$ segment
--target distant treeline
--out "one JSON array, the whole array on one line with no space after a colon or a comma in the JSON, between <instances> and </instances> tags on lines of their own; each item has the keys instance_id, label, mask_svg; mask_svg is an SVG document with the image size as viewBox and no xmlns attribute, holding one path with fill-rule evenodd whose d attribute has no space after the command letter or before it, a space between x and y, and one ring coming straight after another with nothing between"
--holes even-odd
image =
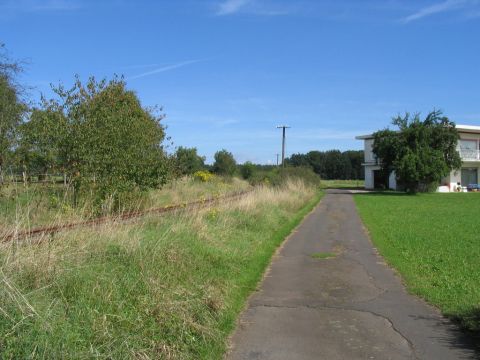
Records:
<instances>
[{"instance_id":1,"label":"distant treeline","mask_svg":"<svg viewBox=\"0 0 480 360\"><path fill-rule=\"evenodd\" d=\"M355 180L364 178L364 169L362 165L364 158L364 151L360 150L359 151L351 150L342 152L338 150L330 150L328 151L311 151L305 154L293 154L290 158L286 159L286 164L295 167L309 167L323 179Z\"/></svg>"}]
</instances>

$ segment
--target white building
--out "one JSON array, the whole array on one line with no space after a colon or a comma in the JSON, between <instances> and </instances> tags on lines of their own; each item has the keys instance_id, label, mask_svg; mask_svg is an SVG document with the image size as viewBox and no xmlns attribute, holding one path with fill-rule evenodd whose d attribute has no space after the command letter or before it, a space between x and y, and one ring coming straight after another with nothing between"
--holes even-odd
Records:
<instances>
[{"instance_id":1,"label":"white building","mask_svg":"<svg viewBox=\"0 0 480 360\"><path fill-rule=\"evenodd\" d=\"M456 125L460 138L457 148L460 154L462 161L461 169L452 171L442 182L440 185L445 186L451 191L455 191L458 183L465 187L469 185L479 183L480 161L480 126ZM380 167L376 158L372 150L373 142L373 134L368 135L358 136L355 138L359 140L364 140L364 148L365 188L370 189L386 187L396 190L397 188L396 178L394 173L391 174L387 183L386 179L382 179L379 172Z\"/></svg>"}]
</instances>

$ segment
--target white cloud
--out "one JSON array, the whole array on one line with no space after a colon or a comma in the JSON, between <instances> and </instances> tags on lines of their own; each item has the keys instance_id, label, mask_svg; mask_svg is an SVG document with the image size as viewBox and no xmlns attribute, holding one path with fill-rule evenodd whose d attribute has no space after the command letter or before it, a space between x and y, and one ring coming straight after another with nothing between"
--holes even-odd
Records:
<instances>
[{"instance_id":1,"label":"white cloud","mask_svg":"<svg viewBox=\"0 0 480 360\"><path fill-rule=\"evenodd\" d=\"M203 61L203 60L198 59L196 60L191 60L178 63L170 65L157 68L153 70L136 75L127 78L127 80L137 79L140 78L160 73L169 71L190 65L196 63Z\"/></svg>"},{"instance_id":2,"label":"white cloud","mask_svg":"<svg viewBox=\"0 0 480 360\"><path fill-rule=\"evenodd\" d=\"M425 17L440 13L451 11L461 8L469 4L476 3L476 1L462 0L447 0L440 3L437 3L427 7L423 8L416 12L402 19L403 22L407 23L421 19Z\"/></svg>"},{"instance_id":3,"label":"white cloud","mask_svg":"<svg viewBox=\"0 0 480 360\"><path fill-rule=\"evenodd\" d=\"M238 12L247 5L253 1L251 0L225 0L225 1L219 4L218 6L217 15L228 15L233 14Z\"/></svg>"}]
</instances>

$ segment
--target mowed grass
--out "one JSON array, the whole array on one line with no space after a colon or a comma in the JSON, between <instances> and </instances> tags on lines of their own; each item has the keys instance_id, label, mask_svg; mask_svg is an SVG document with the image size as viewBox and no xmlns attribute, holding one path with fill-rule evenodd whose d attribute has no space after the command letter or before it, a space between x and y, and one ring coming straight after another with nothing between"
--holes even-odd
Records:
<instances>
[{"instance_id":1,"label":"mowed grass","mask_svg":"<svg viewBox=\"0 0 480 360\"><path fill-rule=\"evenodd\" d=\"M89 358L112 359L221 359L226 349L227 337L234 328L237 317L250 293L254 290L274 252L283 240L320 199L321 193L298 182L290 182L282 188L258 188L240 200L193 212L180 213L160 218L152 217L139 224L111 224L95 229L84 229L58 235L41 243L5 245L0 251L0 358L5 359L44 358L84 359Z\"/></svg>"},{"instance_id":2,"label":"mowed grass","mask_svg":"<svg viewBox=\"0 0 480 360\"><path fill-rule=\"evenodd\" d=\"M355 199L360 215L368 229L374 243L389 264L399 271L405 281L409 291L422 297L432 304L440 308L444 314L458 321L465 329L480 332L480 193L461 193L459 194L425 194L413 196L398 194L369 194L355 195Z\"/></svg>"},{"instance_id":3,"label":"mowed grass","mask_svg":"<svg viewBox=\"0 0 480 360\"><path fill-rule=\"evenodd\" d=\"M323 180L322 178L321 183L321 187L326 189L331 188L363 188L364 186L364 181L362 180Z\"/></svg>"}]
</instances>

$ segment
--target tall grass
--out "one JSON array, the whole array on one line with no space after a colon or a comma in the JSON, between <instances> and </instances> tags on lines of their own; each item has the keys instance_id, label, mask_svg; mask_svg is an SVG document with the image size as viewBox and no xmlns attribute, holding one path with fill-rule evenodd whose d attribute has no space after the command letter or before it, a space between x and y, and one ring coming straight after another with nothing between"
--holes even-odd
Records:
<instances>
[{"instance_id":1,"label":"tall grass","mask_svg":"<svg viewBox=\"0 0 480 360\"><path fill-rule=\"evenodd\" d=\"M226 338L235 325L235 320L249 293L254 289L277 246L306 213L319 199L319 192L297 181L288 183L278 188L258 188L240 200L190 212L173 214L160 218L150 217L137 224L107 224L98 228L79 230L57 235L40 243L26 244L11 243L0 249L0 355L5 359L23 358L184 359L220 359L225 350Z\"/></svg>"},{"instance_id":2,"label":"tall grass","mask_svg":"<svg viewBox=\"0 0 480 360\"><path fill-rule=\"evenodd\" d=\"M29 229L37 226L54 225L84 220L100 215L110 215L114 212L108 199L102 204L100 214L93 202L93 198L89 198L88 193L76 207L72 206L72 189L59 184L33 184L26 186L16 184L0 187L0 237L5 234ZM248 183L239 179L231 179L227 181L219 177L209 182L203 183L188 177L173 181L160 189L156 189L128 194L121 205L120 211L142 210L183 203L245 190L249 187Z\"/></svg>"}]
</instances>

